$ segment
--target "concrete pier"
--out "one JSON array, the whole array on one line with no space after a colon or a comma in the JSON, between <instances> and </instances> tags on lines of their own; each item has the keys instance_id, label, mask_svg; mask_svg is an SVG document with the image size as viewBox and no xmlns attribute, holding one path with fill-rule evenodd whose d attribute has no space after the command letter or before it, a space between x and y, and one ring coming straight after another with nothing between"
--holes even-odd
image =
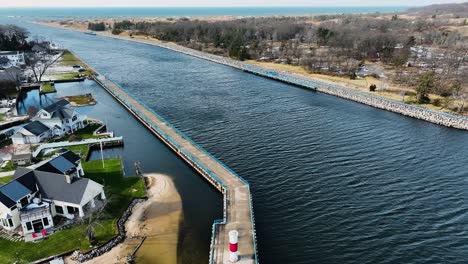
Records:
<instances>
[{"instance_id":1,"label":"concrete pier","mask_svg":"<svg viewBox=\"0 0 468 264\"><path fill-rule=\"evenodd\" d=\"M215 220L212 229L212 238L210 252L210 259L209 263L229 263L229 231L236 229L239 233L238 245L239 259L238 263L258 263L255 228L251 195L248 182L231 170L221 162L195 143L164 119L145 105L144 103L133 97L121 87L101 75L97 75L93 79L126 108L164 143L183 159L195 170L223 194L224 202L223 219Z\"/></svg>"}]
</instances>

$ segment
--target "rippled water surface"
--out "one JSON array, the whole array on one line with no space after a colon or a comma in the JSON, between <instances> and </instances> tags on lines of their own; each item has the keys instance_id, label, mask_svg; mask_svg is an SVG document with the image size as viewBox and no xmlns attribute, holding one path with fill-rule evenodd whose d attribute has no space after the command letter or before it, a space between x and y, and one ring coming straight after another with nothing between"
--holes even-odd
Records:
<instances>
[{"instance_id":1,"label":"rippled water surface","mask_svg":"<svg viewBox=\"0 0 468 264\"><path fill-rule=\"evenodd\" d=\"M250 182L252 186L261 263L465 263L468 252L468 147L468 132L438 126L319 93L314 93L270 80L247 74L234 69L147 45L28 25L32 32L49 37L74 51L104 74L123 86L186 133Z\"/></svg>"}]
</instances>

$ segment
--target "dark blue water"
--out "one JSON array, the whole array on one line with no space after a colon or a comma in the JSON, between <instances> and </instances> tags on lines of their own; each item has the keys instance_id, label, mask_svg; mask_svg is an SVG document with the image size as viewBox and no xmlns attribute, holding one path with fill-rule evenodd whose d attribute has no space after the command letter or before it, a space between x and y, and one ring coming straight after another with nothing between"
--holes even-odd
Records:
<instances>
[{"instance_id":1,"label":"dark blue water","mask_svg":"<svg viewBox=\"0 0 468 264\"><path fill-rule=\"evenodd\" d=\"M186 16L190 17L209 16L257 16L280 15L300 15L323 14L360 13L369 13L382 12L380 13L403 11L409 8L408 6L359 6L355 7L343 6L332 6L312 7L307 7L121 7L85 8L87 7L69 8L0 8L0 17L12 16L21 17L28 19L55 19L59 20L66 19L90 19L112 17L177 17Z\"/></svg>"},{"instance_id":2,"label":"dark blue water","mask_svg":"<svg viewBox=\"0 0 468 264\"><path fill-rule=\"evenodd\" d=\"M310 92L281 83L251 75L234 69L147 45L30 25L30 31L57 40L74 51L108 77L114 80L168 119L251 183L254 203L261 263L465 263L468 252L468 147L468 132L442 127L323 94Z\"/></svg>"}]
</instances>

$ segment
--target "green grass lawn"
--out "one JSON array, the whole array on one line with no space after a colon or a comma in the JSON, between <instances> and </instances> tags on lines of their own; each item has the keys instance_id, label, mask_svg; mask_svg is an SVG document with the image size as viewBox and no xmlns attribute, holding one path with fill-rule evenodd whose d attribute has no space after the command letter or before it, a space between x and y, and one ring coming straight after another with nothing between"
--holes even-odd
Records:
<instances>
[{"instance_id":1,"label":"green grass lawn","mask_svg":"<svg viewBox=\"0 0 468 264\"><path fill-rule=\"evenodd\" d=\"M84 128L77 131L72 134L63 136L63 137L57 139L53 139L48 142L70 141L70 139L79 138L83 139L100 138L106 137L107 136L99 135L93 135L93 132L101 126L102 125L96 124L89 124Z\"/></svg>"},{"instance_id":2,"label":"green grass lawn","mask_svg":"<svg viewBox=\"0 0 468 264\"><path fill-rule=\"evenodd\" d=\"M86 66L80 59L67 50L65 50L61 58L58 63L61 65L66 66L70 66L79 65L87 70L83 72L81 72L81 74L86 75L90 75L94 74L94 71L93 71Z\"/></svg>"},{"instance_id":3,"label":"green grass lawn","mask_svg":"<svg viewBox=\"0 0 468 264\"><path fill-rule=\"evenodd\" d=\"M7 183L12 180L13 176L14 175L9 175L11 176L0 177L0 183Z\"/></svg>"},{"instance_id":4,"label":"green grass lawn","mask_svg":"<svg viewBox=\"0 0 468 264\"><path fill-rule=\"evenodd\" d=\"M142 178L136 177L123 178L121 163L121 159L109 159L105 161L105 168L102 168L102 164L100 160L96 161L91 161L83 163L83 167L85 171L85 176L98 182L104 185L107 198L110 199L104 215L96 229L96 238L99 244L107 241L117 234L117 230L115 225L118 218L134 197L145 197L144 184ZM70 251L78 248L85 252L90 249L88 241L85 234L85 225L78 225L71 228L55 233L44 240L36 243L30 242L14 242L0 238L0 263L11 263L18 261L17 263L28 263L35 260Z\"/></svg>"},{"instance_id":5,"label":"green grass lawn","mask_svg":"<svg viewBox=\"0 0 468 264\"><path fill-rule=\"evenodd\" d=\"M74 72L70 73L65 73L50 75L49 77L53 80L65 80L78 78L80 77L80 73Z\"/></svg>"},{"instance_id":6,"label":"green grass lawn","mask_svg":"<svg viewBox=\"0 0 468 264\"><path fill-rule=\"evenodd\" d=\"M79 65L84 66L79 58L78 58L73 54L67 50L65 50L59 62L61 65L68 66Z\"/></svg>"},{"instance_id":7,"label":"green grass lawn","mask_svg":"<svg viewBox=\"0 0 468 264\"><path fill-rule=\"evenodd\" d=\"M7 165L3 168L0 168L0 172L5 172L12 171L16 169L15 165L11 162L13 161L8 161Z\"/></svg>"},{"instance_id":8,"label":"green grass lawn","mask_svg":"<svg viewBox=\"0 0 468 264\"><path fill-rule=\"evenodd\" d=\"M56 92L56 90L54 86L53 86L51 82L45 82L41 84L40 89L41 92Z\"/></svg>"},{"instance_id":9,"label":"green grass lawn","mask_svg":"<svg viewBox=\"0 0 468 264\"><path fill-rule=\"evenodd\" d=\"M5 121L6 119L6 115L4 114L0 114L0 121Z\"/></svg>"},{"instance_id":10,"label":"green grass lawn","mask_svg":"<svg viewBox=\"0 0 468 264\"><path fill-rule=\"evenodd\" d=\"M86 145L82 145L70 146L66 148L69 150L70 150L76 154L80 155L82 159L82 161L86 161L84 159L86 158L88 154L90 149L89 145L85 144Z\"/></svg>"},{"instance_id":11,"label":"green grass lawn","mask_svg":"<svg viewBox=\"0 0 468 264\"><path fill-rule=\"evenodd\" d=\"M95 100L92 96L91 94L85 94L83 95L79 95L67 96L65 97L71 104L72 102L79 105L84 105L95 104Z\"/></svg>"}]
</instances>

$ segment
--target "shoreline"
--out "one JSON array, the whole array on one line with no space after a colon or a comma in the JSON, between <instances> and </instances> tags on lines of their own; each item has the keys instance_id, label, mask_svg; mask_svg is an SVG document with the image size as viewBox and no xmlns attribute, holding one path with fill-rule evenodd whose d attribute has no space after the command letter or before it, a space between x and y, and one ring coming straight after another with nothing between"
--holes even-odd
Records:
<instances>
[{"instance_id":1,"label":"shoreline","mask_svg":"<svg viewBox=\"0 0 468 264\"><path fill-rule=\"evenodd\" d=\"M306 77L288 73L277 72L274 76L270 74L272 70L268 68L256 65L252 63L247 63L228 58L194 50L171 42L166 42L147 37L145 38L140 38L112 35L109 31L103 32L96 32L96 35L117 39L151 45L207 60L228 66L267 78L283 82L302 88L314 90L363 104L429 122L438 125L455 128L463 130L468 130L468 118L462 116L431 109L424 107L407 104L380 96L366 93L356 90ZM89 31L71 27L65 27L55 24L43 22L30 22L40 25L81 32Z\"/></svg>"},{"instance_id":2,"label":"shoreline","mask_svg":"<svg viewBox=\"0 0 468 264\"><path fill-rule=\"evenodd\" d=\"M180 196L176 189L172 180L169 176L161 174L152 173L144 175L148 182L148 200L144 202L135 205L130 216L125 225L126 229L126 238L123 242L104 254L84 263L89 264L112 263L127 263L127 257L134 254L139 263L153 263L150 261L158 261L158 263L177 264L177 251L179 230L180 222L182 218L182 204ZM67 258L65 263L76 263Z\"/></svg>"}]
</instances>

